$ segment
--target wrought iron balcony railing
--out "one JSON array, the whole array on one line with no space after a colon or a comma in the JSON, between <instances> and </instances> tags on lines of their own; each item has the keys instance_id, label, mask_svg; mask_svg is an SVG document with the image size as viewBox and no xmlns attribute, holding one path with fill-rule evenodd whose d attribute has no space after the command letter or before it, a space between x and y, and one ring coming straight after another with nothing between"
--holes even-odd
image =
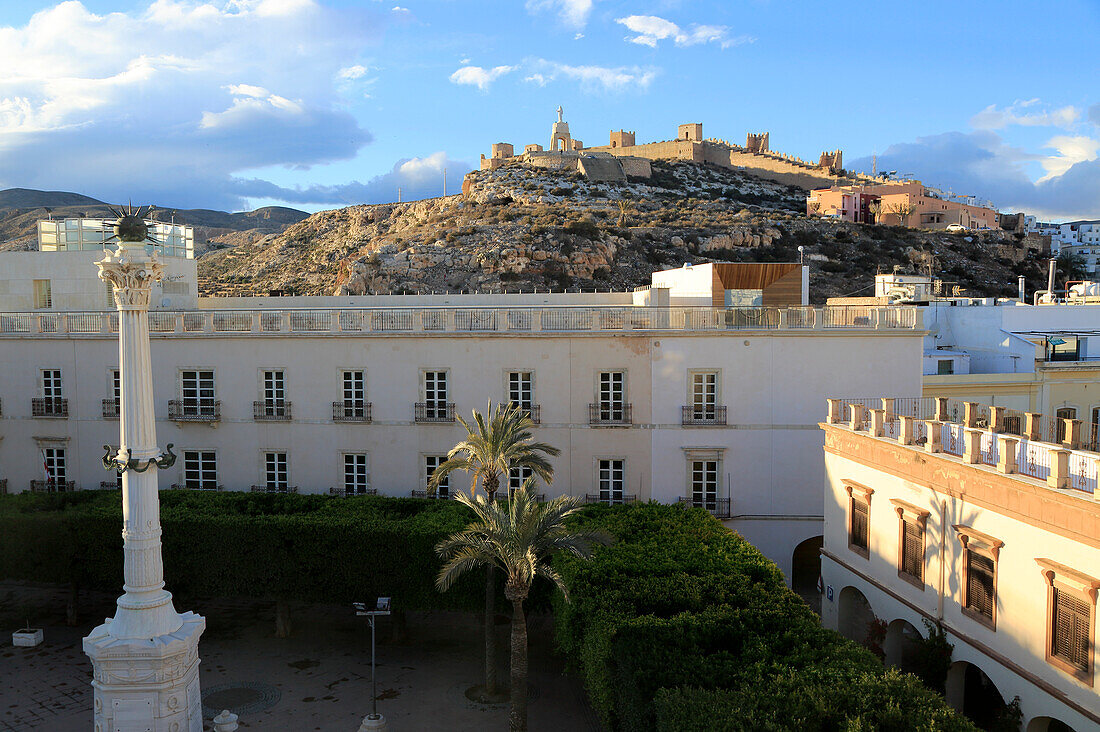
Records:
<instances>
[{"instance_id":1,"label":"wrought iron balcony railing","mask_svg":"<svg viewBox=\"0 0 1100 732\"><path fill-rule=\"evenodd\" d=\"M345 400L333 402L333 422L349 422L366 423L372 421L372 402Z\"/></svg>"},{"instance_id":2,"label":"wrought iron balcony railing","mask_svg":"<svg viewBox=\"0 0 1100 732\"><path fill-rule=\"evenodd\" d=\"M425 423L450 423L455 421L454 411L455 407L454 403L450 402L419 402L415 404L415 421Z\"/></svg>"},{"instance_id":3,"label":"wrought iron balcony railing","mask_svg":"<svg viewBox=\"0 0 1100 732\"><path fill-rule=\"evenodd\" d=\"M180 422L215 422L220 421L220 413L221 401L209 399L199 399L197 400L169 400L168 405L169 409L168 416L170 420Z\"/></svg>"},{"instance_id":4,"label":"wrought iron balcony railing","mask_svg":"<svg viewBox=\"0 0 1100 732\"><path fill-rule=\"evenodd\" d=\"M631 403L615 402L589 403L589 410L590 414L589 423L593 425L630 425L632 421L632 407Z\"/></svg>"},{"instance_id":5,"label":"wrought iron balcony railing","mask_svg":"<svg viewBox=\"0 0 1100 732\"><path fill-rule=\"evenodd\" d=\"M102 415L104 419L120 419L120 401L112 398L111 399L102 399Z\"/></svg>"},{"instance_id":6,"label":"wrought iron balcony railing","mask_svg":"<svg viewBox=\"0 0 1100 732\"><path fill-rule=\"evenodd\" d=\"M199 483L185 483L183 484L172 484L170 489L175 490L224 491L224 485L218 484L210 485L206 485Z\"/></svg>"},{"instance_id":7,"label":"wrought iron balcony railing","mask_svg":"<svg viewBox=\"0 0 1100 732\"><path fill-rule=\"evenodd\" d=\"M67 398L47 397L40 398L32 398L32 417L57 418L68 418L68 402Z\"/></svg>"},{"instance_id":8,"label":"wrought iron balcony railing","mask_svg":"<svg viewBox=\"0 0 1100 732\"><path fill-rule=\"evenodd\" d=\"M727 425L727 408L723 405L711 405L707 406L693 405L682 406L682 425L686 426L699 425Z\"/></svg>"},{"instance_id":9,"label":"wrought iron balcony railing","mask_svg":"<svg viewBox=\"0 0 1100 732\"><path fill-rule=\"evenodd\" d=\"M682 504L696 508L702 508L719 518L729 518L731 515L731 502L729 498L716 498L712 499L708 498L681 497L677 500Z\"/></svg>"},{"instance_id":10,"label":"wrought iron balcony railing","mask_svg":"<svg viewBox=\"0 0 1100 732\"><path fill-rule=\"evenodd\" d=\"M284 400L260 400L253 402L254 408L254 421L291 421L291 402Z\"/></svg>"},{"instance_id":11,"label":"wrought iron balcony railing","mask_svg":"<svg viewBox=\"0 0 1100 732\"><path fill-rule=\"evenodd\" d=\"M78 490L74 481L30 480L30 490L33 492L70 492Z\"/></svg>"},{"instance_id":12,"label":"wrought iron balcony railing","mask_svg":"<svg viewBox=\"0 0 1100 732\"><path fill-rule=\"evenodd\" d=\"M519 407L520 410L527 414L533 423L537 425L541 423L541 405L537 404L529 404L524 406Z\"/></svg>"},{"instance_id":13,"label":"wrought iron balcony railing","mask_svg":"<svg viewBox=\"0 0 1100 732\"><path fill-rule=\"evenodd\" d=\"M298 494L299 490L298 486L288 486L278 487L262 485L253 485L249 488L251 492L282 493Z\"/></svg>"},{"instance_id":14,"label":"wrought iron balcony railing","mask_svg":"<svg viewBox=\"0 0 1100 732\"><path fill-rule=\"evenodd\" d=\"M330 487L329 492L330 495L341 497L349 497L359 495L377 495L377 489L373 488L366 488L362 489Z\"/></svg>"},{"instance_id":15,"label":"wrought iron balcony railing","mask_svg":"<svg viewBox=\"0 0 1100 732\"><path fill-rule=\"evenodd\" d=\"M593 504L602 503L610 505L617 505L635 503L637 500L637 494L626 494L616 497L598 494L586 494L585 499L585 504Z\"/></svg>"},{"instance_id":16,"label":"wrought iron balcony railing","mask_svg":"<svg viewBox=\"0 0 1100 732\"><path fill-rule=\"evenodd\" d=\"M109 481L101 481L98 487L102 490L115 490L119 488L119 484L114 479Z\"/></svg>"}]
</instances>

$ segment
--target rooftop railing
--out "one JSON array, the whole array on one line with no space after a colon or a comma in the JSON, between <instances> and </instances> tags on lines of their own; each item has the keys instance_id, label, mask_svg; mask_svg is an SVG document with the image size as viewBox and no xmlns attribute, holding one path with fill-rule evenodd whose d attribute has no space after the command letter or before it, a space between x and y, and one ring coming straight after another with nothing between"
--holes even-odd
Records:
<instances>
[{"instance_id":1,"label":"rooftop railing","mask_svg":"<svg viewBox=\"0 0 1100 732\"><path fill-rule=\"evenodd\" d=\"M829 399L828 423L844 425L855 431L866 431L872 436L895 440L902 444L922 447L926 452L951 455L967 463L992 466L1002 473L1018 474L1044 481L1053 489L1072 489L1096 496L1100 474L1100 454L1096 451L1100 437L1100 425L1066 417L1051 417L1035 413L1014 412L1003 407L939 398L883 398Z\"/></svg>"},{"instance_id":2,"label":"rooftop railing","mask_svg":"<svg viewBox=\"0 0 1100 732\"><path fill-rule=\"evenodd\" d=\"M152 336L215 334L306 334L329 333L356 335L375 333L617 332L634 331L718 332L752 330L806 330L831 329L880 330L913 330L923 328L916 307L833 306L820 308L808 307L668 308L646 307L563 307L340 308L277 310L219 310L153 311L148 314L150 332ZM110 335L118 332L118 314L104 311L100 312L22 312L0 313L0 337L36 335Z\"/></svg>"}]
</instances>

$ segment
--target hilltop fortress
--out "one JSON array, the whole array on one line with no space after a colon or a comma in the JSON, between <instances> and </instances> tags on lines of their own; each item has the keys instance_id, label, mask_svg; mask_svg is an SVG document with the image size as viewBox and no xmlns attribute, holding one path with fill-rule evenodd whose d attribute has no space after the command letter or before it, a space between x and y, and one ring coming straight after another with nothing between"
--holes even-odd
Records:
<instances>
[{"instance_id":1,"label":"hilltop fortress","mask_svg":"<svg viewBox=\"0 0 1100 732\"><path fill-rule=\"evenodd\" d=\"M494 170L513 161L519 161L536 167L575 170L594 180L626 180L627 176L650 177L652 160L676 160L708 163L732 169L743 169L761 177L785 184L811 189L838 184L851 184L870 179L860 174L847 174L843 169L843 154L841 150L823 151L816 165L793 155L770 150L769 132L747 134L744 146L715 138L704 139L701 122L678 125L676 139L637 144L634 131L611 130L608 145L585 148L581 140L572 137L568 123L563 120L563 109L558 107L558 120L552 126L549 147L544 149L541 144L527 144L522 154L516 155L512 144L504 142L492 144L490 157L481 156L481 170Z\"/></svg>"}]
</instances>

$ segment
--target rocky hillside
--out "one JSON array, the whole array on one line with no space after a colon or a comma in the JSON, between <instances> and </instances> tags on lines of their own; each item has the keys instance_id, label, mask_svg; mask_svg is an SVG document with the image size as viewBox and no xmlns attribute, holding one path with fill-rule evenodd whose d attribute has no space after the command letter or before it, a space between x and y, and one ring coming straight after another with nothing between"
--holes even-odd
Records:
<instances>
[{"instance_id":1,"label":"rocky hillside","mask_svg":"<svg viewBox=\"0 0 1100 732\"><path fill-rule=\"evenodd\" d=\"M816 303L835 295L868 294L875 273L893 268L932 270L976 296L1014 294L1018 273L1029 277L1029 290L1042 283L1041 264L1014 238L998 232L970 236L930 233L893 227L861 226L807 218L803 213L805 192L735 171L694 163L654 163L654 177L620 184L590 182L578 174L530 168L517 161L498 170L470 173L464 195L409 203L354 206L316 214L278 233L247 232L223 239L198 261L203 294L241 294L274 291L314 294L543 288L628 289L648 282L653 270L709 261L798 261L800 246L811 269L811 296Z\"/></svg>"},{"instance_id":2,"label":"rocky hillside","mask_svg":"<svg viewBox=\"0 0 1100 732\"><path fill-rule=\"evenodd\" d=\"M82 216L93 218L110 216L108 204L80 194L66 192L13 188L0 191L0 251L31 250L37 247L35 228L36 222L49 214L56 218L76 218ZM209 243L214 246L225 244L234 245L240 241L238 233L248 232L257 237L281 232L288 226L309 217L307 213L289 208L271 206L248 212L233 213L204 209L172 209L158 208L151 211L150 218L162 221L172 220L195 227L196 249L200 254L205 251Z\"/></svg>"}]
</instances>

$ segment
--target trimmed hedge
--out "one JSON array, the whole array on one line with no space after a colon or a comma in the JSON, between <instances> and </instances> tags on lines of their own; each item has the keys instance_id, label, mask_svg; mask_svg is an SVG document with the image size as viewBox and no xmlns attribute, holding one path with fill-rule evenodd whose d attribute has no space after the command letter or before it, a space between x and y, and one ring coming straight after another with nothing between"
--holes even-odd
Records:
<instances>
[{"instance_id":1,"label":"trimmed hedge","mask_svg":"<svg viewBox=\"0 0 1100 732\"><path fill-rule=\"evenodd\" d=\"M446 594L437 592L433 583L440 565L433 548L441 538L465 527L471 517L455 502L367 496L344 498L314 495L160 492L166 585L176 595L205 596L233 596L338 603L391 595L401 610L480 609L484 602L484 582L471 575ZM19 494L0 497L0 578L76 584L84 588L118 592L122 585L121 499L118 490L62 494ZM535 596L535 607L549 607L548 592Z\"/></svg>"},{"instance_id":2,"label":"trimmed hedge","mask_svg":"<svg viewBox=\"0 0 1100 732\"><path fill-rule=\"evenodd\" d=\"M886 671L871 652L824 628L803 601L787 588L777 566L703 510L649 504L620 507L591 507L580 521L615 534L617 542L597 550L590 562L562 556L557 563L571 592L570 604L554 597L558 645L582 676L592 704L607 728L615 730L835 730L910 729L973 730L973 725L949 709L941 697L923 687L915 677Z\"/></svg>"}]
</instances>

